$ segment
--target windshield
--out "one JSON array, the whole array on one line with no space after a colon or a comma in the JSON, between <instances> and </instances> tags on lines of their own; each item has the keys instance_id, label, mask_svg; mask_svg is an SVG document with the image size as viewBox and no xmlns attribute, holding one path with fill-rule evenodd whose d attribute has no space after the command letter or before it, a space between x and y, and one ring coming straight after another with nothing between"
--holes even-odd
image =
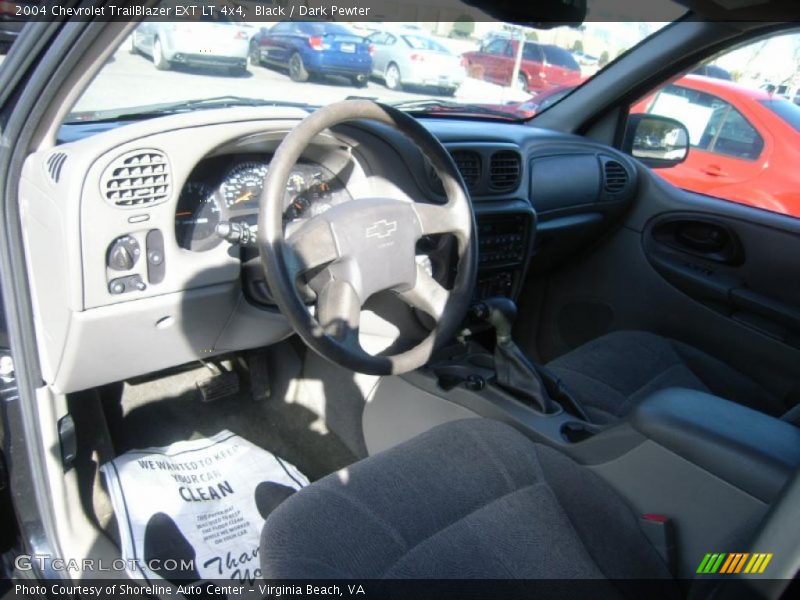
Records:
<instances>
[{"instance_id":1,"label":"windshield","mask_svg":"<svg viewBox=\"0 0 800 600\"><path fill-rule=\"evenodd\" d=\"M487 119L523 120L554 104L635 45L668 23L615 21L607 6L626 5L614 0L590 1L587 19L581 26L562 26L536 29L492 20L477 9L460 3L462 14L438 11L443 20L410 22L298 20L254 20L255 6L274 7L281 2L248 2L246 10L230 17L185 19L178 22L146 20L139 24L119 47L70 112L67 122L99 121L235 105L282 104L313 108L356 96L391 104L414 113L467 115ZM607 8L597 20L591 20L599 5ZM673 17L678 18L684 9L676 4ZM542 94L551 97L546 103L535 101Z\"/></svg>"}]
</instances>

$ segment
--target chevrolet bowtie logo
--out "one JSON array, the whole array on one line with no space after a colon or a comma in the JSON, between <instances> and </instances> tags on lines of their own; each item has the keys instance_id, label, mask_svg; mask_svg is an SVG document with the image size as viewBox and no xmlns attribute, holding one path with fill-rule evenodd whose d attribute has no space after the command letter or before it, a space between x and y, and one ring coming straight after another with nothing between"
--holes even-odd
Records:
<instances>
[{"instance_id":1,"label":"chevrolet bowtie logo","mask_svg":"<svg viewBox=\"0 0 800 600\"><path fill-rule=\"evenodd\" d=\"M397 222L393 221L379 220L366 229L366 238L377 238L382 239L391 236L397 229Z\"/></svg>"}]
</instances>

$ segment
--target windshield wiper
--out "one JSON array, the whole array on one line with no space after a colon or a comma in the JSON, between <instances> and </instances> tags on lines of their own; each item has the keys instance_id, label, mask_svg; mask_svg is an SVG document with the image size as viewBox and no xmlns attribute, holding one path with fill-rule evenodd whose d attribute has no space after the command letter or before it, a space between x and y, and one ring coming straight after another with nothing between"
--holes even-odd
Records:
<instances>
[{"instance_id":1,"label":"windshield wiper","mask_svg":"<svg viewBox=\"0 0 800 600\"><path fill-rule=\"evenodd\" d=\"M393 107L410 113L425 114L440 114L467 115L471 114L482 115L486 115L513 121L522 120L513 116L508 112L479 105L467 104L450 101L431 99L421 99L419 100L409 100L392 103Z\"/></svg>"},{"instance_id":2,"label":"windshield wiper","mask_svg":"<svg viewBox=\"0 0 800 600\"><path fill-rule=\"evenodd\" d=\"M125 120L139 120L196 110L248 106L254 107L273 106L301 108L305 110L318 108L305 103L270 100L231 95L149 105L132 109L89 111L83 111L71 113L67 116L67 123L99 122Z\"/></svg>"}]
</instances>

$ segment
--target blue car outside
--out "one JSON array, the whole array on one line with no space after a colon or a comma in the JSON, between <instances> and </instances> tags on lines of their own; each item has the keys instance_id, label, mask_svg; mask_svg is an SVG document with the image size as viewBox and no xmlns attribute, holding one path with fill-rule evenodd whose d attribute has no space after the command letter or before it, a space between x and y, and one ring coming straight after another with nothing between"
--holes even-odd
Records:
<instances>
[{"instance_id":1,"label":"blue car outside","mask_svg":"<svg viewBox=\"0 0 800 600\"><path fill-rule=\"evenodd\" d=\"M335 75L347 77L360 86L366 85L372 69L372 56L373 46L366 39L335 23L317 22L279 22L270 29L263 29L253 37L251 44L251 60L258 63L287 68L292 81L306 81L312 76Z\"/></svg>"}]
</instances>

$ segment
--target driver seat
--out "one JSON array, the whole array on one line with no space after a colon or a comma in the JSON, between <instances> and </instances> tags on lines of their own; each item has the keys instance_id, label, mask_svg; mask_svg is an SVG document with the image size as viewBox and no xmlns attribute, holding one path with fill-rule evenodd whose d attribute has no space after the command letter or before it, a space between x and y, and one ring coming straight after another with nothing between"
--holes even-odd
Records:
<instances>
[{"instance_id":1,"label":"driver seat","mask_svg":"<svg viewBox=\"0 0 800 600\"><path fill-rule=\"evenodd\" d=\"M485 419L470 419L442 424L400 445L315 482L287 499L266 519L261 544L262 575L267 579L490 578L515 579L664 579L666 596L681 595L666 565L640 528L637 516L605 481L556 450L534 443L508 425Z\"/></svg>"}]
</instances>

